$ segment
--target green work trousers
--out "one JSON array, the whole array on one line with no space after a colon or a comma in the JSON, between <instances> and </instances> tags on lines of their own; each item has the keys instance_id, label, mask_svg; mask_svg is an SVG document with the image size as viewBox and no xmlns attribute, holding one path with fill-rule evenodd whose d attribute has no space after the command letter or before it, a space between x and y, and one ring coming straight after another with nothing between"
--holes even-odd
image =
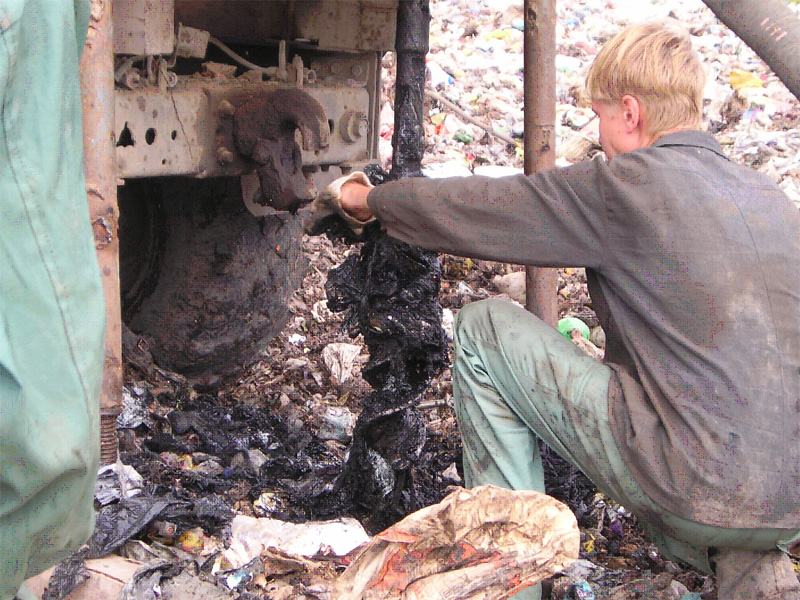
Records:
<instances>
[{"instance_id":1,"label":"green work trousers","mask_svg":"<svg viewBox=\"0 0 800 600\"><path fill-rule=\"evenodd\" d=\"M646 496L633 478L619 452L612 433L607 394L613 370L590 357L556 331L519 306L499 299L471 303L460 310L456 320L453 380L456 413L462 436L466 487L490 483L509 488L545 491L543 469L538 443L540 439L561 456L583 472L604 494L635 514L666 557L685 561L699 569L709 572L708 547L732 547L756 551L766 551L779 547L786 548L798 538L797 531L766 529L745 530L720 528L689 521L668 513ZM540 586L533 586L515 595L516 600L534 600L540 597ZM660 522L657 528L645 520L647 514L658 514Z\"/></svg>"},{"instance_id":2,"label":"green work trousers","mask_svg":"<svg viewBox=\"0 0 800 600\"><path fill-rule=\"evenodd\" d=\"M42 571L76 549L90 536L94 522L93 493L99 459L99 397L102 378L105 306L87 200L83 161L81 100L79 82L79 62L91 10L88 0L0 0L0 237L0 600L13 599L24 579Z\"/></svg>"}]
</instances>

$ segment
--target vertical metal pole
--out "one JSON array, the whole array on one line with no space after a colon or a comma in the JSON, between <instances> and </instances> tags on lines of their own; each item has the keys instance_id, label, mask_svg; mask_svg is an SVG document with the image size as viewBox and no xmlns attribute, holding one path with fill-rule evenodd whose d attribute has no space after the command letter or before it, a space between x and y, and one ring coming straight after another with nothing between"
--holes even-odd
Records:
<instances>
[{"instance_id":1,"label":"vertical metal pole","mask_svg":"<svg viewBox=\"0 0 800 600\"><path fill-rule=\"evenodd\" d=\"M426 69L426 57L429 47L429 33L430 13L428 0L401 0L398 4L396 38L395 45L397 57L395 96L395 124L392 142L393 146L392 175L397 178L421 175L421 162L424 151L423 106Z\"/></svg>"},{"instance_id":2,"label":"vertical metal pole","mask_svg":"<svg viewBox=\"0 0 800 600\"><path fill-rule=\"evenodd\" d=\"M111 6L110 0L92 0L91 18L81 63L81 76L83 111L85 169L88 200L99 264L105 293L107 326L103 382L100 408L101 422L101 464L116 462L118 447L115 421L121 409L122 369L119 267L118 212L116 186L115 148L113 137L114 103L113 56Z\"/></svg>"},{"instance_id":3,"label":"vertical metal pole","mask_svg":"<svg viewBox=\"0 0 800 600\"><path fill-rule=\"evenodd\" d=\"M553 167L555 163L555 116L556 112L555 59L556 48L555 29L556 21L555 0L524 0L524 172L529 175L539 170ZM557 295L557 270L527 266L526 271L526 308L548 324L555 326L558 314Z\"/></svg>"}]
</instances>

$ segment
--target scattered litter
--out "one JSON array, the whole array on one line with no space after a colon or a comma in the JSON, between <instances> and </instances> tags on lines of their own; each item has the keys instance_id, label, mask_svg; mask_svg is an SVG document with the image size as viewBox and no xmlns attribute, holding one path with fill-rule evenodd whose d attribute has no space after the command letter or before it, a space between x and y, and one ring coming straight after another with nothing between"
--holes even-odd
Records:
<instances>
[{"instance_id":1,"label":"scattered litter","mask_svg":"<svg viewBox=\"0 0 800 600\"><path fill-rule=\"evenodd\" d=\"M454 80L453 76L448 73L434 61L428 61L426 64L426 68L430 85L435 89L452 84Z\"/></svg>"},{"instance_id":2,"label":"scattered litter","mask_svg":"<svg viewBox=\"0 0 800 600\"><path fill-rule=\"evenodd\" d=\"M564 600L595 600L595 595L589 583L585 581L580 581L573 584L570 588Z\"/></svg>"},{"instance_id":3,"label":"scattered litter","mask_svg":"<svg viewBox=\"0 0 800 600\"><path fill-rule=\"evenodd\" d=\"M122 391L122 410L117 419L117 427L124 429L134 429L140 426L152 427L152 420L148 407L153 401L153 396L145 387L133 386L123 386Z\"/></svg>"},{"instance_id":4,"label":"scattered litter","mask_svg":"<svg viewBox=\"0 0 800 600\"><path fill-rule=\"evenodd\" d=\"M459 282L458 287L458 292L463 295L470 297L475 295L475 291L467 284L463 282Z\"/></svg>"},{"instance_id":5,"label":"scattered litter","mask_svg":"<svg viewBox=\"0 0 800 600\"><path fill-rule=\"evenodd\" d=\"M78 564L76 573L68 573L65 577L59 570L65 567L65 563L51 568L28 580L25 584L35 597L44 600L60 600L64 598L71 600L84 600L117 599L125 582L127 582L142 564L114 555L105 558L89 560ZM77 575L78 579L69 580Z\"/></svg>"},{"instance_id":6,"label":"scattered litter","mask_svg":"<svg viewBox=\"0 0 800 600\"><path fill-rule=\"evenodd\" d=\"M317 436L322 440L332 440L344 443L348 443L352 438L356 417L349 409L343 406L333 406L322 403L318 403L313 407L314 417L314 423L316 427Z\"/></svg>"},{"instance_id":7,"label":"scattered litter","mask_svg":"<svg viewBox=\"0 0 800 600\"><path fill-rule=\"evenodd\" d=\"M353 377L353 371L362 347L354 344L340 343L330 343L322 351L321 356L331 376L336 383L340 384Z\"/></svg>"},{"instance_id":8,"label":"scattered litter","mask_svg":"<svg viewBox=\"0 0 800 600\"><path fill-rule=\"evenodd\" d=\"M517 302L524 305L526 301L526 275L525 271L517 271L495 276L491 281L499 293L507 295Z\"/></svg>"},{"instance_id":9,"label":"scattered litter","mask_svg":"<svg viewBox=\"0 0 800 600\"><path fill-rule=\"evenodd\" d=\"M735 69L731 71L729 78L730 84L733 89L738 91L747 88L764 88L764 81L756 75L749 72Z\"/></svg>"},{"instance_id":10,"label":"scattered litter","mask_svg":"<svg viewBox=\"0 0 800 600\"><path fill-rule=\"evenodd\" d=\"M101 467L98 471L98 478L95 487L95 499L102 507L122 498L128 498L136 495L141 492L143 484L143 477L133 468L118 461L113 464Z\"/></svg>"},{"instance_id":11,"label":"scattered litter","mask_svg":"<svg viewBox=\"0 0 800 600\"><path fill-rule=\"evenodd\" d=\"M442 163L430 163L422 168L423 174L427 177L433 178L456 177L469 176L473 174L468 165L461 161L449 161Z\"/></svg>"},{"instance_id":12,"label":"scattered litter","mask_svg":"<svg viewBox=\"0 0 800 600\"><path fill-rule=\"evenodd\" d=\"M229 594L226 590L197 576L181 566L165 560L161 562L157 560L141 566L125 584L119 595L119 600L216 600L229 599Z\"/></svg>"},{"instance_id":13,"label":"scattered litter","mask_svg":"<svg viewBox=\"0 0 800 600\"><path fill-rule=\"evenodd\" d=\"M582 89L586 73L600 46L625 24L673 15L688 27L708 73L705 101L704 122L711 131L722 134L725 150L735 161L744 162L773 176L780 185L788 179L797 179L800 172L800 108L797 101L751 49L719 22L701 0L677 0L672 2L631 0L586 0L579 3L556 4L556 92L558 99L556 119L556 150L559 166L588 158L599 150L597 125ZM522 0L510 0L499 4L488 0L454 2L431 2L430 50L427 58L431 90L450 103L435 105L445 113L426 123L426 163L443 163L443 156L456 161L465 151L493 166L523 167L521 151L523 105ZM460 127L445 127L442 120L456 115L455 107L468 113L470 118L488 125L490 130L517 136L517 141L479 135L453 137ZM726 100L735 92L741 94L748 107L756 108L741 127L725 115ZM775 151L765 158L751 158L748 152L765 144ZM389 155L380 154L386 167ZM796 184L785 184L793 192ZM387 62L391 79L392 62Z\"/></svg>"},{"instance_id":14,"label":"scattered litter","mask_svg":"<svg viewBox=\"0 0 800 600\"><path fill-rule=\"evenodd\" d=\"M305 357L293 357L286 360L285 365L286 370L297 370L302 369L310 365L310 360Z\"/></svg>"},{"instance_id":15,"label":"scattered litter","mask_svg":"<svg viewBox=\"0 0 800 600\"><path fill-rule=\"evenodd\" d=\"M650 600L682 600L688 591L682 584L674 580L674 575L667 573L661 573L654 576L647 575L641 578L613 588L603 595L604 600L628 600L638 598L646 598Z\"/></svg>"},{"instance_id":16,"label":"scattered litter","mask_svg":"<svg viewBox=\"0 0 800 600\"><path fill-rule=\"evenodd\" d=\"M74 590L85 583L90 577L86 564L85 558L89 548L83 547L55 566L51 576L49 577L46 588L42 594L42 600L59 600L64 598Z\"/></svg>"},{"instance_id":17,"label":"scattered litter","mask_svg":"<svg viewBox=\"0 0 800 600\"><path fill-rule=\"evenodd\" d=\"M259 556L268 548L275 548L287 554L308 557L331 552L338 556L343 556L369 541L369 537L359 522L351 518L344 518L331 521L296 524L268 518L256 518L238 515L231 522L231 536L230 545L222 554L218 564L224 565L225 570L241 568Z\"/></svg>"},{"instance_id":18,"label":"scattered litter","mask_svg":"<svg viewBox=\"0 0 800 600\"><path fill-rule=\"evenodd\" d=\"M442 312L442 326L448 339L448 340L452 341L454 338L454 315L451 309L445 307Z\"/></svg>"},{"instance_id":19,"label":"scattered litter","mask_svg":"<svg viewBox=\"0 0 800 600\"><path fill-rule=\"evenodd\" d=\"M287 340L290 344L299 345L305 343L306 339L306 336L297 333L293 333L288 336Z\"/></svg>"},{"instance_id":20,"label":"scattered litter","mask_svg":"<svg viewBox=\"0 0 800 600\"><path fill-rule=\"evenodd\" d=\"M558 332L568 339L573 339L575 332L579 335L583 336L586 340L590 340L590 331L588 326L581 320L575 317L563 317L558 321L557 326Z\"/></svg>"},{"instance_id":21,"label":"scattered litter","mask_svg":"<svg viewBox=\"0 0 800 600\"><path fill-rule=\"evenodd\" d=\"M605 331L600 326L592 328L589 339L596 347L601 348L605 348L606 342L606 336Z\"/></svg>"},{"instance_id":22,"label":"scattered litter","mask_svg":"<svg viewBox=\"0 0 800 600\"><path fill-rule=\"evenodd\" d=\"M474 174L477 175L489 177L502 177L522 174L523 170L515 167L494 165L477 166L474 170Z\"/></svg>"}]
</instances>

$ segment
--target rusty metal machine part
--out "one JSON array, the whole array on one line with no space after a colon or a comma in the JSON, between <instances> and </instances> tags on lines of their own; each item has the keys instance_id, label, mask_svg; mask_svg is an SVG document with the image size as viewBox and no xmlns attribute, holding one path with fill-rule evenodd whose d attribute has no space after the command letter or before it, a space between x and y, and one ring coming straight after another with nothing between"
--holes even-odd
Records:
<instances>
[{"instance_id":1,"label":"rusty metal machine part","mask_svg":"<svg viewBox=\"0 0 800 600\"><path fill-rule=\"evenodd\" d=\"M333 179L377 160L381 57L393 47L398 0L230 0L221 12L219 2L203 0L114 0L116 55L111 71L115 82L113 127L121 210L120 226L123 311L127 324L160 365L204 381L245 368L286 321L288 299L303 277L299 214L290 213Z\"/></svg>"},{"instance_id":2,"label":"rusty metal machine part","mask_svg":"<svg viewBox=\"0 0 800 600\"><path fill-rule=\"evenodd\" d=\"M321 105L300 89L283 89L235 99L239 104L235 108L233 119L233 132L237 148L241 154L252 159L257 164L256 171L260 179L263 201L278 210L292 210L313 199L316 193L311 182L303 175L300 148L295 140L295 131L299 132L302 139L302 147L307 151L320 151L330 146L330 129L325 112Z\"/></svg>"},{"instance_id":3,"label":"rusty metal machine part","mask_svg":"<svg viewBox=\"0 0 800 600\"><path fill-rule=\"evenodd\" d=\"M285 167L261 178L270 185L282 182L289 191L264 190L262 196L282 204L283 193L301 195L296 188L303 187L300 172L319 186L335 178L324 174L332 166L344 170L377 159L381 53L393 48L398 0L342 0L334 2L282 0L230 2L222 12L216 2L171 0L156 8L150 0L114 0L114 13L120 19L115 33L116 65L115 124L118 164L122 178L179 175L202 177L245 175L264 168L250 153L238 151L240 145L225 122L230 115L225 109L234 97L273 95L273 100L262 107L267 111L301 98L302 106L320 105L325 116L314 110L311 128L326 129L314 123L325 121L330 135L329 144L307 144L300 150L299 165L293 143L289 142L291 120L279 124L280 136L272 131L269 154L281 156ZM202 64L196 61L188 72L175 66L184 57L209 61ZM306 141L309 126L301 119L295 123ZM264 123L275 122L271 115L263 114ZM279 101L276 91L286 97Z\"/></svg>"},{"instance_id":4,"label":"rusty metal machine part","mask_svg":"<svg viewBox=\"0 0 800 600\"><path fill-rule=\"evenodd\" d=\"M293 99L301 98L304 106L315 106L312 121L325 121L325 128L298 122L300 130L310 131L309 127L328 130L328 143L319 147L309 146L300 150L304 166L362 162L374 158L373 137L377 135L369 124L358 123L357 130L361 135L342 136L339 124L350 114L370 115L372 98L365 87L306 86L301 90L269 82L252 82L235 78L193 76L179 81L173 89L163 91L154 86L131 90L117 90L115 126L118 165L121 177L139 177L169 175L186 175L202 177L238 175L252 168L237 154L232 130L226 122L231 116L235 98L284 95L286 100L273 99L273 105L290 104ZM337 135L330 136L331 129L337 131Z\"/></svg>"}]
</instances>

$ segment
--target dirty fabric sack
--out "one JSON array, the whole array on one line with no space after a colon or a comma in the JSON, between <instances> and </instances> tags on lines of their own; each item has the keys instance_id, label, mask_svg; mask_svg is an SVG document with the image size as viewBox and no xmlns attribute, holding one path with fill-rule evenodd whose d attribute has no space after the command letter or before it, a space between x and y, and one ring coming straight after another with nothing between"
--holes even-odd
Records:
<instances>
[{"instance_id":1,"label":"dirty fabric sack","mask_svg":"<svg viewBox=\"0 0 800 600\"><path fill-rule=\"evenodd\" d=\"M514 491L487 485L453 492L440 503L416 512L374 537L334 584L331 595L338 600L383 600L407 598L447 600L488 600L505 598L564 569L578 558L580 534L574 515L565 505L546 495L532 491Z\"/></svg>"}]
</instances>

